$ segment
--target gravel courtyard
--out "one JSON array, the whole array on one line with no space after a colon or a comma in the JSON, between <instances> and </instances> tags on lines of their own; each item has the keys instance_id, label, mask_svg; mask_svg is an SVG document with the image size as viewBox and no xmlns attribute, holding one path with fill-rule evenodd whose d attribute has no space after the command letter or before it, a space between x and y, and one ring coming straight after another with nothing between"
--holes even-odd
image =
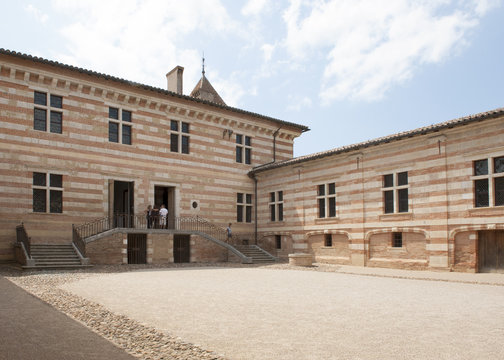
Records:
<instances>
[{"instance_id":1,"label":"gravel courtyard","mask_svg":"<svg viewBox=\"0 0 504 360\"><path fill-rule=\"evenodd\" d=\"M184 340L230 359L475 359L504 358L504 286L437 281L417 280L327 272L246 268L206 267L202 268L184 268L148 269L131 272L92 274L79 280L61 285L62 289L102 305L109 310L166 333L174 334Z\"/></svg>"}]
</instances>

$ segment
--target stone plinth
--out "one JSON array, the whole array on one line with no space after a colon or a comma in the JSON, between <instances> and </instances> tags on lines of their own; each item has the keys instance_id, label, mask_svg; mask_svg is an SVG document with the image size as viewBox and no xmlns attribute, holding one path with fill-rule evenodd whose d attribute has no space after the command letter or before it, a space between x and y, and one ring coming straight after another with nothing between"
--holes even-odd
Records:
<instances>
[{"instance_id":1,"label":"stone plinth","mask_svg":"<svg viewBox=\"0 0 504 360\"><path fill-rule=\"evenodd\" d=\"M295 253L293 254L289 254L289 263L290 265L299 266L312 266L313 264L313 255L304 253Z\"/></svg>"}]
</instances>

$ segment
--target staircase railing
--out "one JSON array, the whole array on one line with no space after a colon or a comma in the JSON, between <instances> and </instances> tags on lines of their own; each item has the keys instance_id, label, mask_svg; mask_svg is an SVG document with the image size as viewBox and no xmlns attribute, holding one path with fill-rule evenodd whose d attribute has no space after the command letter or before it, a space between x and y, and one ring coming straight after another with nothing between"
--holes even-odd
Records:
<instances>
[{"instance_id":1,"label":"staircase railing","mask_svg":"<svg viewBox=\"0 0 504 360\"><path fill-rule=\"evenodd\" d=\"M30 242L31 244L30 238L29 238L23 223L21 223L21 225L16 226L16 230L17 242L23 244L28 257L29 258L31 258L31 249Z\"/></svg>"},{"instance_id":2,"label":"staircase railing","mask_svg":"<svg viewBox=\"0 0 504 360\"><path fill-rule=\"evenodd\" d=\"M72 225L72 241L73 243L81 253L82 257L85 257L86 255L85 241L83 239L79 233L74 225Z\"/></svg>"}]
</instances>

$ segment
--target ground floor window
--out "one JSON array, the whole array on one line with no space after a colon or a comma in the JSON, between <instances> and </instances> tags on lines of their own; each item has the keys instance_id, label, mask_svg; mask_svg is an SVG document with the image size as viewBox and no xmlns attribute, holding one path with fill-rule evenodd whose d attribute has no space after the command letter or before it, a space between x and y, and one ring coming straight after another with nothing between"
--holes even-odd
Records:
<instances>
[{"instance_id":1,"label":"ground floor window","mask_svg":"<svg viewBox=\"0 0 504 360\"><path fill-rule=\"evenodd\" d=\"M32 188L33 192L33 212L52 213L62 213L63 197L62 175L37 172L33 172L33 184Z\"/></svg>"},{"instance_id":2,"label":"ground floor window","mask_svg":"<svg viewBox=\"0 0 504 360\"><path fill-rule=\"evenodd\" d=\"M392 247L399 248L401 248L403 245L403 238L402 233L398 232L394 232L392 235Z\"/></svg>"},{"instance_id":3,"label":"ground floor window","mask_svg":"<svg viewBox=\"0 0 504 360\"><path fill-rule=\"evenodd\" d=\"M276 249L281 249L282 247L281 235L275 235Z\"/></svg>"}]
</instances>

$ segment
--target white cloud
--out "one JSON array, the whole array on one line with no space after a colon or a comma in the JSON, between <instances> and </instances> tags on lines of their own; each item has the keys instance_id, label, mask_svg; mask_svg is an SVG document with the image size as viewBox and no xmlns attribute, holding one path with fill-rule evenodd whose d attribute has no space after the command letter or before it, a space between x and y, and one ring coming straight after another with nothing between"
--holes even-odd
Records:
<instances>
[{"instance_id":1,"label":"white cloud","mask_svg":"<svg viewBox=\"0 0 504 360\"><path fill-rule=\"evenodd\" d=\"M26 6L24 6L24 10L34 16L36 20L43 24L45 24L49 18L49 16L41 11L37 8L30 4Z\"/></svg>"},{"instance_id":2,"label":"white cloud","mask_svg":"<svg viewBox=\"0 0 504 360\"><path fill-rule=\"evenodd\" d=\"M286 110L299 112L302 109L306 108L310 108L312 105L312 101L309 97L305 96L304 97L300 96L292 95L288 95L289 105L288 105Z\"/></svg>"},{"instance_id":3,"label":"white cloud","mask_svg":"<svg viewBox=\"0 0 504 360\"><path fill-rule=\"evenodd\" d=\"M275 45L269 44L264 44L261 47L262 52L263 50L263 58L265 62L266 62L270 61L272 56L275 49Z\"/></svg>"},{"instance_id":4,"label":"white cloud","mask_svg":"<svg viewBox=\"0 0 504 360\"><path fill-rule=\"evenodd\" d=\"M244 6L241 11L242 14L246 16L256 16L260 14L266 7L268 3L267 0L249 0Z\"/></svg>"},{"instance_id":5,"label":"white cloud","mask_svg":"<svg viewBox=\"0 0 504 360\"><path fill-rule=\"evenodd\" d=\"M354 99L374 100L382 98L390 88L411 78L419 66L443 61L458 51L466 45L468 32L477 25L480 17L496 4L491 0L480 2L473 0L465 0L454 2L450 0L428 0L411 2L406 0L363 0L313 1L291 0L290 5L282 16L287 27L287 34L284 45L295 60L302 63L322 59L325 63L320 96L325 103L347 98Z\"/></svg>"}]
</instances>

